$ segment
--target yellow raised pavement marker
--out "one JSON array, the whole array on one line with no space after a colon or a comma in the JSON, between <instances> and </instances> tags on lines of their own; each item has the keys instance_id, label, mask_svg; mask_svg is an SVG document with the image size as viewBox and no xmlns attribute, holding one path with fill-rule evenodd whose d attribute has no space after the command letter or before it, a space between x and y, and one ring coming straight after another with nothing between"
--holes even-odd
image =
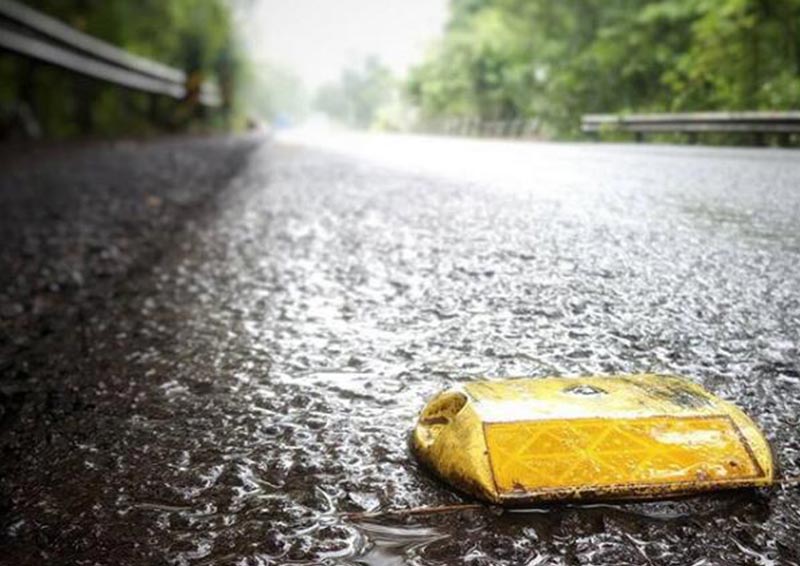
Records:
<instances>
[{"instance_id":1,"label":"yellow raised pavement marker","mask_svg":"<svg viewBox=\"0 0 800 566\"><path fill-rule=\"evenodd\" d=\"M446 481L462 491L500 505L518 505L551 500L659 498L712 490L772 485L774 474L770 445L753 421L735 406L716 397L686 378L658 375L631 375L611 377L549 378L523 378L472 382L435 395L423 409L412 435L412 447L418 458Z\"/></svg>"}]
</instances>

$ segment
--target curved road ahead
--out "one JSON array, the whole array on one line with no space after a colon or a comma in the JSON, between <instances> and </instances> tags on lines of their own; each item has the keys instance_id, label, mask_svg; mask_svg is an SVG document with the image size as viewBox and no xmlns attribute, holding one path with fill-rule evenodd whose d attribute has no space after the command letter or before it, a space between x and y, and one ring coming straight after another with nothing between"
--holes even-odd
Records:
<instances>
[{"instance_id":1,"label":"curved road ahead","mask_svg":"<svg viewBox=\"0 0 800 566\"><path fill-rule=\"evenodd\" d=\"M800 489L720 494L658 503L541 507L522 514L485 510L407 519L345 520L339 513L449 504L462 500L415 465L405 439L426 397L449 384L481 376L651 372L686 374L744 409L764 427L786 475L800 474L800 153L785 150L525 143L373 135L286 135L273 143L250 139L173 140L45 150L8 157L0 189L3 281L0 401L0 564L635 564L800 564Z\"/></svg>"}]
</instances>

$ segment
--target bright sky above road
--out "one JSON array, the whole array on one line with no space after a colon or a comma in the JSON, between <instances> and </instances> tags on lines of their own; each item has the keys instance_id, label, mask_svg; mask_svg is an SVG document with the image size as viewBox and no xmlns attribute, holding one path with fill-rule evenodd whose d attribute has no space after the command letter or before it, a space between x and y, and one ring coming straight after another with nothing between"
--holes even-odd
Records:
<instances>
[{"instance_id":1,"label":"bright sky above road","mask_svg":"<svg viewBox=\"0 0 800 566\"><path fill-rule=\"evenodd\" d=\"M336 79L344 67L362 60L372 53L397 73L403 73L423 56L426 46L441 33L448 13L448 0L252 0L242 12L241 26L246 46L256 59L268 60L290 68L301 77L308 87L313 88L326 81Z\"/></svg>"}]
</instances>

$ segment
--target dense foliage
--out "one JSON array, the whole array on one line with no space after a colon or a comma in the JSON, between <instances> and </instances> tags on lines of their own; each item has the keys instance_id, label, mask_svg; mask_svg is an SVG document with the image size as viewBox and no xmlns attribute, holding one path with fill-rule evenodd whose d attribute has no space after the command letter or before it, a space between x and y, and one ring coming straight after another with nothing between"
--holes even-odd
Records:
<instances>
[{"instance_id":1,"label":"dense foliage","mask_svg":"<svg viewBox=\"0 0 800 566\"><path fill-rule=\"evenodd\" d=\"M429 54L425 62L411 71L407 86L408 93L425 118L465 116L496 119L537 116L555 133L568 136L577 132L581 113L594 112L791 109L800 105L800 0L557 0L452 0L450 21L444 37Z\"/></svg>"},{"instance_id":2,"label":"dense foliage","mask_svg":"<svg viewBox=\"0 0 800 566\"><path fill-rule=\"evenodd\" d=\"M233 43L233 27L228 2L220 0L28 0L26 4L84 32L134 53L184 70L198 79L214 78L218 81L227 100L231 99L238 62ZM197 112L173 101L132 92L50 67L31 63L10 55L2 55L0 61L0 106L7 118L22 110L36 121L44 136L61 137L82 134L140 133L165 128L181 128L198 122Z\"/></svg>"}]
</instances>

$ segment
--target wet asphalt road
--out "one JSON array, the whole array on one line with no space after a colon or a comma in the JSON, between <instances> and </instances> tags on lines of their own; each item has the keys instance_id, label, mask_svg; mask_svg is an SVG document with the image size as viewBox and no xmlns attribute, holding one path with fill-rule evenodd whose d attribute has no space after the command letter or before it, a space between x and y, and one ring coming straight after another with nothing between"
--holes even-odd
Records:
<instances>
[{"instance_id":1,"label":"wet asphalt road","mask_svg":"<svg viewBox=\"0 0 800 566\"><path fill-rule=\"evenodd\" d=\"M489 509L408 519L345 520L339 513L455 503L463 500L418 468L407 450L406 436L426 397L449 384L480 376L653 372L686 374L747 411L766 431L786 475L800 475L800 155L792 151L510 143L403 137L293 135L272 143L252 139L194 140L94 147L7 158L0 193L4 229L0 403L0 564L110 564L800 564L800 490L737 492L655 503L543 507L518 514Z\"/></svg>"}]
</instances>

